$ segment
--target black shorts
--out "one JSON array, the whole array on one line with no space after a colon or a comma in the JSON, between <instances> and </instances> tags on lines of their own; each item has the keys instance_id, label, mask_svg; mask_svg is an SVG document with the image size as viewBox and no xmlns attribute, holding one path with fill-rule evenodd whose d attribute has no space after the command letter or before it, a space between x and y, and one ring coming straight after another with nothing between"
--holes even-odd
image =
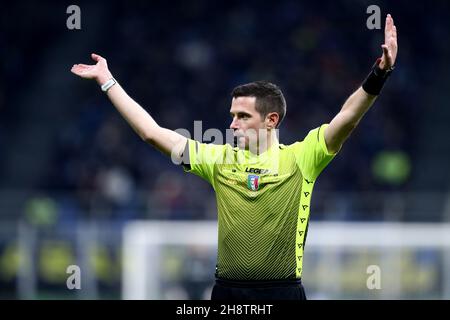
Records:
<instances>
[{"instance_id":1,"label":"black shorts","mask_svg":"<svg viewBox=\"0 0 450 320\"><path fill-rule=\"evenodd\" d=\"M270 281L232 281L220 279L217 278L211 294L211 300L307 300L304 288L300 280Z\"/></svg>"}]
</instances>

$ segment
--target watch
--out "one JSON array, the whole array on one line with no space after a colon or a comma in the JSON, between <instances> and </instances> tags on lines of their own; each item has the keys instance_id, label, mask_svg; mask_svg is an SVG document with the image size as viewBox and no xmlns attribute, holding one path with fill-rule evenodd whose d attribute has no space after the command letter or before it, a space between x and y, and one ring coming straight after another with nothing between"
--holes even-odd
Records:
<instances>
[{"instance_id":1,"label":"watch","mask_svg":"<svg viewBox=\"0 0 450 320\"><path fill-rule=\"evenodd\" d=\"M117 83L117 81L113 78L111 78L111 79L104 83L101 87L101 88L103 92L107 92L111 87Z\"/></svg>"}]
</instances>

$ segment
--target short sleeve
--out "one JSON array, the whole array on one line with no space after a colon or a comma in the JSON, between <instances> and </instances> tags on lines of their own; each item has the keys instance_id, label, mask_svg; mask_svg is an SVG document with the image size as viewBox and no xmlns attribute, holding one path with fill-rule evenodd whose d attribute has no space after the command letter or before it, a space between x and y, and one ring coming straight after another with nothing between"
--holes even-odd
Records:
<instances>
[{"instance_id":1,"label":"short sleeve","mask_svg":"<svg viewBox=\"0 0 450 320\"><path fill-rule=\"evenodd\" d=\"M225 148L225 145L205 144L188 138L189 157L189 161L188 166L184 166L184 171L192 173L204 179L214 186L213 180L214 174L214 168L215 166L223 156Z\"/></svg>"},{"instance_id":2,"label":"short sleeve","mask_svg":"<svg viewBox=\"0 0 450 320\"><path fill-rule=\"evenodd\" d=\"M308 179L315 180L323 170L338 153L330 153L327 148L325 140L325 130L328 124L324 124L310 131L303 141L294 143L290 147L292 148L296 158L296 161L304 177Z\"/></svg>"}]
</instances>

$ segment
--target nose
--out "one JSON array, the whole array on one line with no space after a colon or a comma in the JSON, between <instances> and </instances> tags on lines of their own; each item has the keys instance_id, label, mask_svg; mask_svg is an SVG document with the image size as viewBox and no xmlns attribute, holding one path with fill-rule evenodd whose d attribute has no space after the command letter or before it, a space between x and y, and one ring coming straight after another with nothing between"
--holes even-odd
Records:
<instances>
[{"instance_id":1,"label":"nose","mask_svg":"<svg viewBox=\"0 0 450 320\"><path fill-rule=\"evenodd\" d=\"M234 117L230 125L230 129L235 130L236 130L240 127L238 127L238 122L237 117Z\"/></svg>"}]
</instances>

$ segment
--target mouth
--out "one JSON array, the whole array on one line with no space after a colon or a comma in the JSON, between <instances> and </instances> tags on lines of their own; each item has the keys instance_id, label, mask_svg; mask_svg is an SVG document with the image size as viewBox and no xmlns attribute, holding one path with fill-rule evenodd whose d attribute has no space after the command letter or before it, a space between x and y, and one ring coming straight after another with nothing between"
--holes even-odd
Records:
<instances>
[{"instance_id":1,"label":"mouth","mask_svg":"<svg viewBox=\"0 0 450 320\"><path fill-rule=\"evenodd\" d=\"M243 135L238 135L234 136L234 139L237 141L243 142L241 141L245 140L245 136Z\"/></svg>"},{"instance_id":2,"label":"mouth","mask_svg":"<svg viewBox=\"0 0 450 320\"><path fill-rule=\"evenodd\" d=\"M234 146L238 146L241 147L241 146L245 145L245 136L241 134L234 134L233 136L234 142Z\"/></svg>"}]
</instances>

